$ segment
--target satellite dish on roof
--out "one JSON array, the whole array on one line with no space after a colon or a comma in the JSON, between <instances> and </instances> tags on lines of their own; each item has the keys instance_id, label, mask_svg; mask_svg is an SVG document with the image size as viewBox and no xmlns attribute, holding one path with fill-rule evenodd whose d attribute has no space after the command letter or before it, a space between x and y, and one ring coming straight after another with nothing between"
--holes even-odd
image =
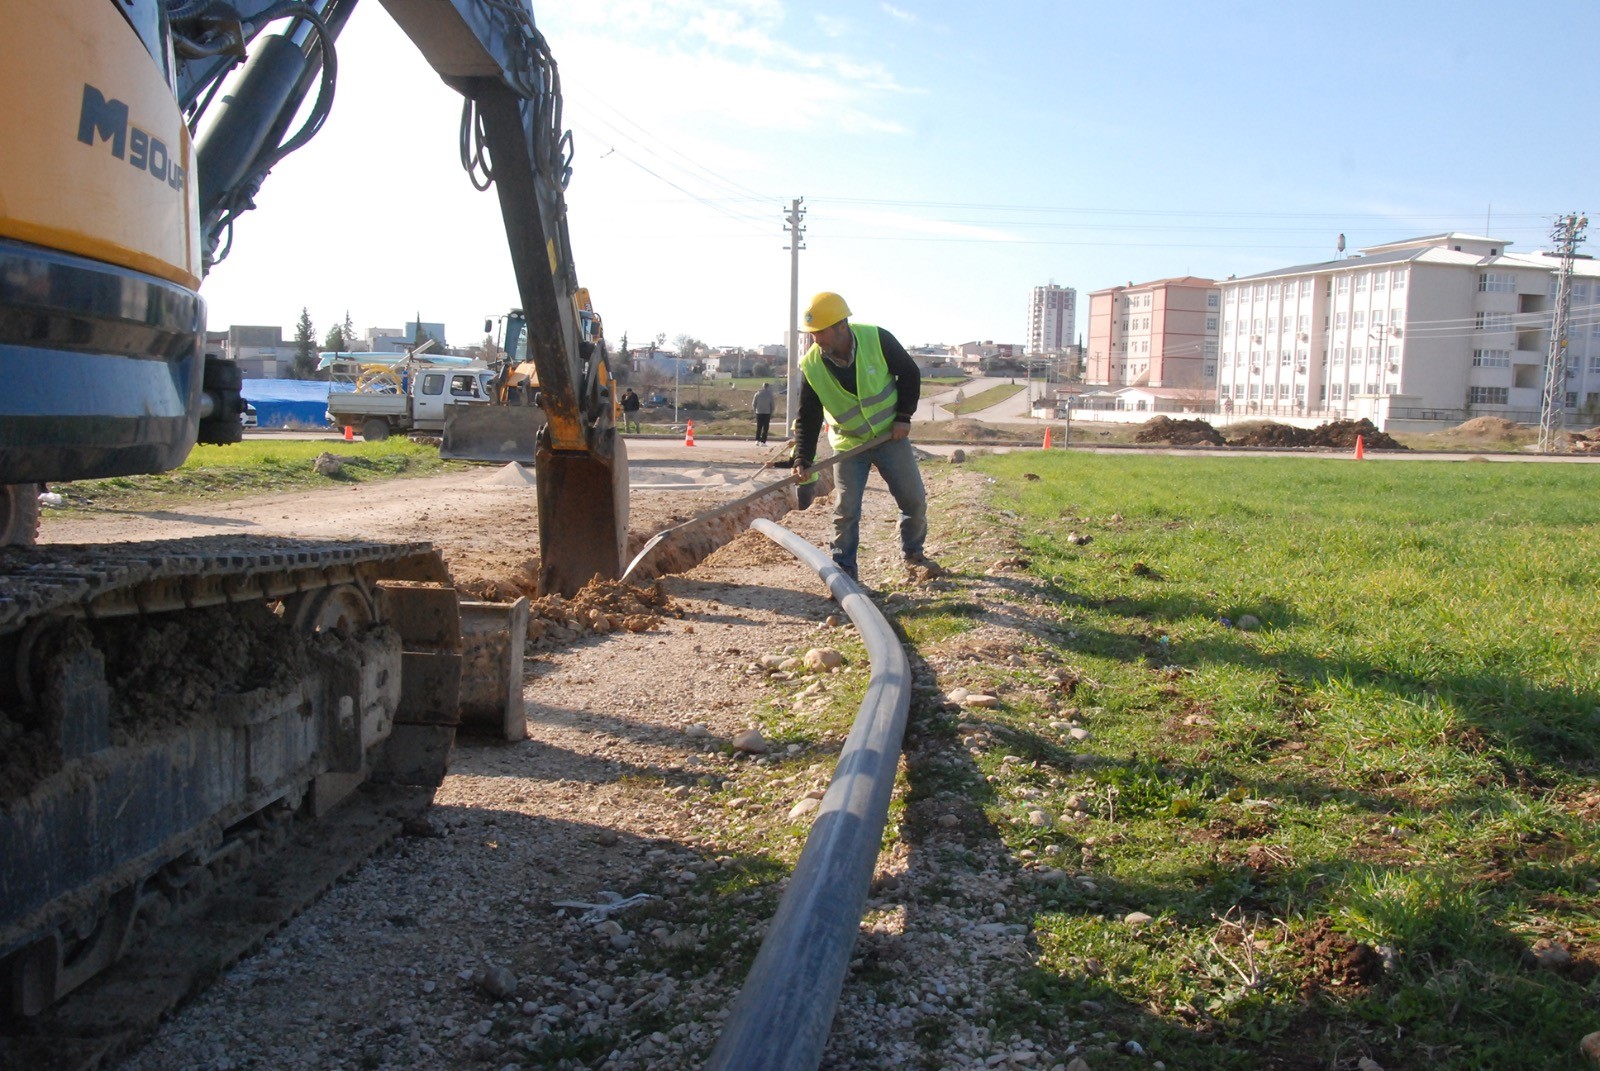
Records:
<instances>
[{"instance_id":1,"label":"satellite dish on roof","mask_svg":"<svg viewBox=\"0 0 1600 1071\"><path fill-rule=\"evenodd\" d=\"M1338 253L1343 254L1346 248L1346 241L1344 233L1340 233L1337 238L1336 248Z\"/></svg>"}]
</instances>

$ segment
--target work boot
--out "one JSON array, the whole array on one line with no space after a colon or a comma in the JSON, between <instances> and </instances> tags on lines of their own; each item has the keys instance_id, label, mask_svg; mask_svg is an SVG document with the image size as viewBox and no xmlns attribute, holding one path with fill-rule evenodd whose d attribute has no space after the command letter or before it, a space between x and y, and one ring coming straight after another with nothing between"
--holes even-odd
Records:
<instances>
[{"instance_id":1,"label":"work boot","mask_svg":"<svg viewBox=\"0 0 1600 1071\"><path fill-rule=\"evenodd\" d=\"M925 579L932 579L944 575L946 571L939 563L920 552L905 555L904 560L908 568L915 573L919 573Z\"/></svg>"}]
</instances>

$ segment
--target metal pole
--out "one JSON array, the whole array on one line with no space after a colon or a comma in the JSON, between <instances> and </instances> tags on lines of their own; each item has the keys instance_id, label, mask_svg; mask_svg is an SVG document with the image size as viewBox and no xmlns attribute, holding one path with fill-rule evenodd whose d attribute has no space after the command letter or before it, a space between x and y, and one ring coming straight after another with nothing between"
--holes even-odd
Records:
<instances>
[{"instance_id":1,"label":"metal pole","mask_svg":"<svg viewBox=\"0 0 1600 1071\"><path fill-rule=\"evenodd\" d=\"M1557 293L1546 364L1538 448L1540 453L1560 453L1565 409L1567 332L1571 297L1571 279L1576 246L1583 241L1587 223L1586 217L1570 214L1557 221L1551 237L1562 257L1557 274Z\"/></svg>"},{"instance_id":2,"label":"metal pole","mask_svg":"<svg viewBox=\"0 0 1600 1071\"><path fill-rule=\"evenodd\" d=\"M798 342L799 252L804 247L801 236L805 233L800 221L804 218L803 198L794 198L786 221L790 232L791 272L791 296L786 379L787 384L785 418L787 428L796 420L800 383Z\"/></svg>"}]
</instances>

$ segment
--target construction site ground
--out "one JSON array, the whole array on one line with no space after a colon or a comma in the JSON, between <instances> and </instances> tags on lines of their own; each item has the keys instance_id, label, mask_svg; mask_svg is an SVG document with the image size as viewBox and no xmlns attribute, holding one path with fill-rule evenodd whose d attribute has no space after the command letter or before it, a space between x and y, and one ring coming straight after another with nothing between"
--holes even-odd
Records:
<instances>
[{"instance_id":1,"label":"construction site ground","mask_svg":"<svg viewBox=\"0 0 1600 1071\"><path fill-rule=\"evenodd\" d=\"M864 650L815 575L763 537L745 532L632 607L616 590L597 592L588 607L546 602L531 639L525 681L529 738L517 743L461 739L428 821L373 859L180 1012L119 1066L127 1071L561 1067L674 1068L700 1065L714 1043L806 832L806 801L825 786L867 677ZM870 969L871 984L848 980L824 1067L862 1068L892 1065L1051 1067L1071 1060L1057 1040L991 1035L989 1001L1012 991L1027 954L1023 927L998 922L1008 900L1024 910L1029 887L997 840L935 822L932 810L885 848L852 975ZM45 542L141 540L223 532L434 541L463 585L482 593L526 591L537 537L534 489L508 471L487 466L473 473L202 505L181 511L47 520ZM742 491L770 450L728 443L719 460L635 465L630 528L635 541ZM861 579L889 600L914 601L927 586L991 583L977 567L961 580L911 576L898 558L893 501L875 480L866 503ZM753 756L728 746L778 704L819 718L814 735ZM983 481L955 465L925 465L935 518L975 507ZM846 667L810 685L754 668L763 657L802 654L814 646L842 650ZM906 762L934 761L952 742L919 743L916 712L945 682L920 658ZM830 508L824 501L784 522L824 546L831 532ZM983 653L1025 648L1014 598ZM641 892L650 898L602 920L556 901L596 904ZM618 608L650 617L637 631L593 623ZM941 873L939 844L960 851L962 874ZM992 546L963 547L964 560L1005 556L999 535ZM769 850L772 830L788 830L782 859ZM923 1027L931 1014L946 1024L932 1041ZM968 809L955 798L938 805L951 814Z\"/></svg>"}]
</instances>

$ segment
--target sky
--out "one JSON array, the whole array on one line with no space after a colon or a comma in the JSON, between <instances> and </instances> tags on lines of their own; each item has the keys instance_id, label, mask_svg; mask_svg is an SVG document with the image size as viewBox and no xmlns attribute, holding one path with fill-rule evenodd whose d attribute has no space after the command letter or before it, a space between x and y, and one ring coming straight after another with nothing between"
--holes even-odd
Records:
<instances>
[{"instance_id":1,"label":"sky","mask_svg":"<svg viewBox=\"0 0 1600 1071\"><path fill-rule=\"evenodd\" d=\"M1153 0L1127 6L1085 0L785 3L779 0L535 0L534 16L558 63L574 157L566 196L574 259L614 347L689 336L716 347L782 344L790 323L790 256L784 220L793 197L806 208L798 285L802 307L816 290L841 292L857 321L882 325L908 345L971 341L1024 342L1030 289L1052 283L1078 290L1077 333L1086 334L1089 291L1186 273L1218 278L1331 259L1341 232L1349 250L1442 231L1488 232L1524 252L1547 247L1554 218L1586 209L1600 172L1594 118L1600 111L1600 71L1586 60L1600 22L1595 0L1346 2L1334 5ZM348 314L357 329L443 321L451 346L481 341L485 322L518 304L496 196L475 191L457 159L461 98L441 82L376 0L367 0L339 38L339 80L331 117L313 142L277 166L235 231L232 253L204 282L210 325L282 324L288 337L304 306L319 337Z\"/></svg>"}]
</instances>

